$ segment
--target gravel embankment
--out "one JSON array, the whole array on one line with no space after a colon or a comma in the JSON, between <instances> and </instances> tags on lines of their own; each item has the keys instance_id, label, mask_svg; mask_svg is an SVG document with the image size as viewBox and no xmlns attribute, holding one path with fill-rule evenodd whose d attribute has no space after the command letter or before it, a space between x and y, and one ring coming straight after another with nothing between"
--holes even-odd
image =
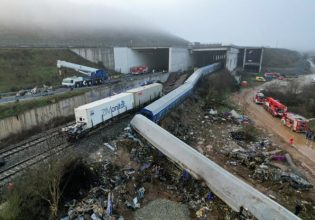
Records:
<instances>
[{"instance_id":1,"label":"gravel embankment","mask_svg":"<svg viewBox=\"0 0 315 220\"><path fill-rule=\"evenodd\" d=\"M149 219L152 220L174 220L178 219L183 220L190 220L190 214L187 205L186 205L172 201L165 199L157 199L140 209L135 212L135 220L145 220Z\"/></svg>"}]
</instances>

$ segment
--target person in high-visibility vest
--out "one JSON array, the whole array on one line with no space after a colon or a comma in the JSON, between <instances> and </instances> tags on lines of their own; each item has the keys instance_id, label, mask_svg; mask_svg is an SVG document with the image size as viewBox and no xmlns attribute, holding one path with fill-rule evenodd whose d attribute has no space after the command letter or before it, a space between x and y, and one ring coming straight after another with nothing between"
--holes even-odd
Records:
<instances>
[{"instance_id":1,"label":"person in high-visibility vest","mask_svg":"<svg viewBox=\"0 0 315 220\"><path fill-rule=\"evenodd\" d=\"M294 142L294 140L292 136L289 140L290 145L293 146Z\"/></svg>"}]
</instances>

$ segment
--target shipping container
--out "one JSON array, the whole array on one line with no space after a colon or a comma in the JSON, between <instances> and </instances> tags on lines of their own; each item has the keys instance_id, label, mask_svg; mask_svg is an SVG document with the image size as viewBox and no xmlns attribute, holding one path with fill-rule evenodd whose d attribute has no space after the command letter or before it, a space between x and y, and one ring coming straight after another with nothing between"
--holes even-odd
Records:
<instances>
[{"instance_id":1,"label":"shipping container","mask_svg":"<svg viewBox=\"0 0 315 220\"><path fill-rule=\"evenodd\" d=\"M83 129L88 129L116 116L129 110L133 109L133 95L130 93L122 93L116 95L99 100L79 107L75 109L76 124L85 124Z\"/></svg>"},{"instance_id":2,"label":"shipping container","mask_svg":"<svg viewBox=\"0 0 315 220\"><path fill-rule=\"evenodd\" d=\"M134 104L134 108L137 108L141 106L146 103L150 102L156 99L162 95L162 84L158 83L154 83L149 85L138 87L127 91L125 92L133 94Z\"/></svg>"}]
</instances>

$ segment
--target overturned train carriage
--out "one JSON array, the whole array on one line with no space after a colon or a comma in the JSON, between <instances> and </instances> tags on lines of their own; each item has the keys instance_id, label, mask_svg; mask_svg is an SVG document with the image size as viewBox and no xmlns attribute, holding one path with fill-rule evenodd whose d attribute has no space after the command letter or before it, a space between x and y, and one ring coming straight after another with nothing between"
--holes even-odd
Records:
<instances>
[{"instance_id":1,"label":"overturned train carriage","mask_svg":"<svg viewBox=\"0 0 315 220\"><path fill-rule=\"evenodd\" d=\"M239 211L243 208L249 211L258 219L266 220L275 219L300 219L288 210L240 179L230 173L185 143L151 121L141 115L137 114L131 121L131 126L144 138L152 145L174 162L190 173L196 178L204 180L208 187L220 198L235 211Z\"/></svg>"}]
</instances>

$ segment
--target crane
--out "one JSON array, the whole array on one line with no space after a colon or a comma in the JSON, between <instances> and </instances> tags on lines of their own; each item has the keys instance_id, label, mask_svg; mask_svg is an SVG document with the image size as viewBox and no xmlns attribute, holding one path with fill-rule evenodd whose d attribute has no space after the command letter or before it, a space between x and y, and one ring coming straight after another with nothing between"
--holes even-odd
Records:
<instances>
[{"instance_id":1,"label":"crane","mask_svg":"<svg viewBox=\"0 0 315 220\"><path fill-rule=\"evenodd\" d=\"M67 61L57 60L57 66L59 69L64 68L72 69L85 75L87 76L85 77L78 77L74 76L72 77L64 78L62 82L62 85L69 87L78 87L94 85L100 84L104 82L104 81L108 79L108 75L106 71L101 69L98 69L81 65L68 62Z\"/></svg>"}]
</instances>

